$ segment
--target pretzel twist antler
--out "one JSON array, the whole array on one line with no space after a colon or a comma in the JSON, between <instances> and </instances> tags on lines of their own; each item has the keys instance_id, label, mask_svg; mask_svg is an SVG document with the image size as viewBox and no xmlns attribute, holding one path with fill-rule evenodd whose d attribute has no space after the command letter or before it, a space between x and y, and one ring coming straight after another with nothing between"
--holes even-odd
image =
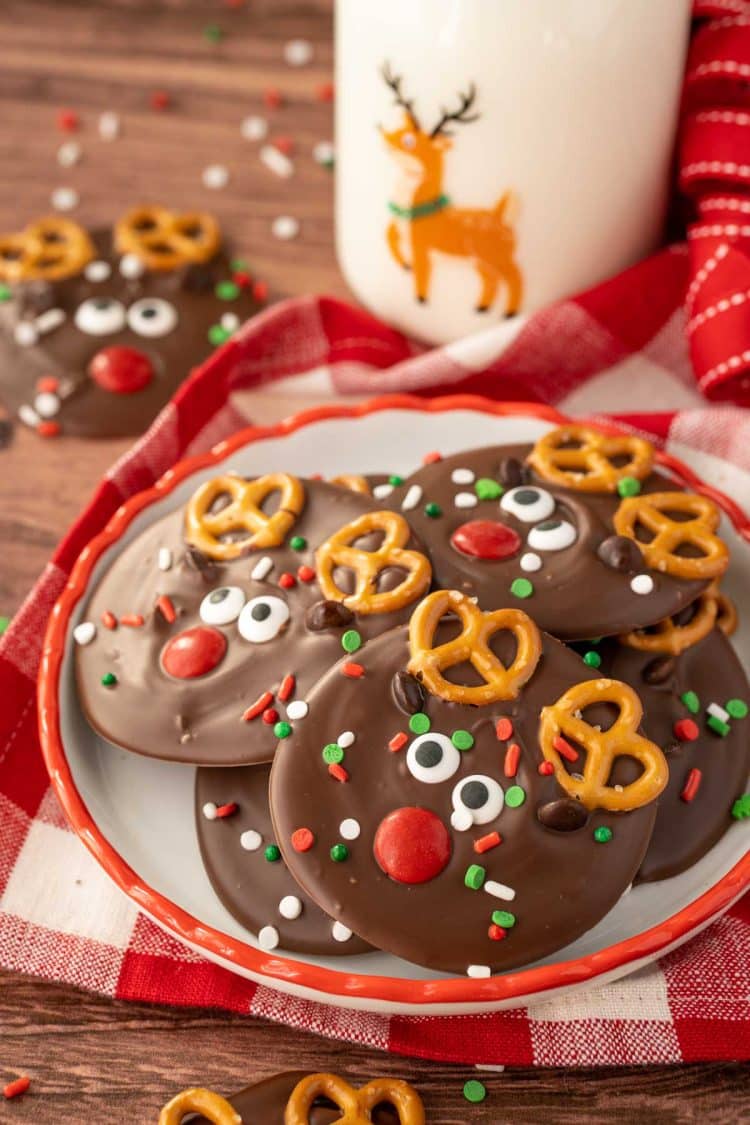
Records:
<instances>
[{"instance_id":1,"label":"pretzel twist antler","mask_svg":"<svg viewBox=\"0 0 750 1125\"><path fill-rule=\"evenodd\" d=\"M114 230L115 249L122 254L134 254L148 269L156 271L169 271L185 265L207 262L216 254L221 244L220 228L214 217L206 212L176 213L160 206L146 205L131 209L117 221Z\"/></svg>"},{"instance_id":2,"label":"pretzel twist antler","mask_svg":"<svg viewBox=\"0 0 750 1125\"><path fill-rule=\"evenodd\" d=\"M302 1079L293 1090L285 1110L284 1125L308 1125L310 1112L316 1099L323 1096L333 1102L341 1113L338 1125L371 1125L373 1109L381 1103L390 1104L396 1111L400 1125L424 1125L425 1119L423 1104L418 1094L408 1083L399 1080L385 1077L374 1079L359 1089L354 1088L342 1078L335 1074L311 1074Z\"/></svg>"},{"instance_id":3,"label":"pretzel twist antler","mask_svg":"<svg viewBox=\"0 0 750 1125\"><path fill-rule=\"evenodd\" d=\"M237 558L247 551L279 546L303 509L305 498L304 487L299 479L283 473L274 473L250 481L228 474L208 480L193 494L186 508L185 539L213 560L225 561ZM278 490L281 495L278 509L271 515L265 513L261 506L266 498ZM210 511L212 506L221 495L227 495L232 499L228 505L215 512ZM248 531L248 536L240 540L227 540L222 537L238 531Z\"/></svg>"},{"instance_id":4,"label":"pretzel twist antler","mask_svg":"<svg viewBox=\"0 0 750 1125\"><path fill-rule=\"evenodd\" d=\"M188 1114L200 1114L214 1125L243 1125L241 1117L229 1102L219 1095L204 1088L190 1088L176 1095L161 1111L158 1125L179 1125Z\"/></svg>"},{"instance_id":5,"label":"pretzel twist antler","mask_svg":"<svg viewBox=\"0 0 750 1125\"><path fill-rule=\"evenodd\" d=\"M636 541L648 566L657 571L688 580L716 578L724 573L729 563L728 547L714 532L719 523L720 515L718 508L709 498L697 494L684 492L657 492L624 499L613 516L613 527L618 534ZM680 546L690 546L702 552L698 557L677 554ZM636 532L640 524L653 536L649 542L638 541ZM681 520L670 519L668 512L689 514L692 518Z\"/></svg>"},{"instance_id":6,"label":"pretzel twist antler","mask_svg":"<svg viewBox=\"0 0 750 1125\"><path fill-rule=\"evenodd\" d=\"M569 424L551 431L538 440L527 459L539 476L548 482L579 491L592 492L615 492L622 477L633 477L641 481L650 473L653 463L653 446L648 441L632 435L611 436L584 425ZM618 466L613 459L626 456L627 462Z\"/></svg>"},{"instance_id":7,"label":"pretzel twist antler","mask_svg":"<svg viewBox=\"0 0 750 1125\"><path fill-rule=\"evenodd\" d=\"M0 282L21 282L35 280L57 281L78 274L95 255L93 243L84 229L74 221L60 216L50 216L39 219L20 232L0 236Z\"/></svg>"}]
</instances>

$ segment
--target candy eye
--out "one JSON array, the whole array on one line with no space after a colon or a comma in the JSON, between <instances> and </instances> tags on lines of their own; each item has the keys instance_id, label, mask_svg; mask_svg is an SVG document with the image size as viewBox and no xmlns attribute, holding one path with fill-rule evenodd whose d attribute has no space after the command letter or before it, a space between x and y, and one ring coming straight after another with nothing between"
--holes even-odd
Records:
<instances>
[{"instance_id":1,"label":"candy eye","mask_svg":"<svg viewBox=\"0 0 750 1125\"><path fill-rule=\"evenodd\" d=\"M459 752L447 736L435 733L426 733L415 738L408 749L406 761L409 771L416 780L431 784L439 783L447 780L453 776L459 767L461 756Z\"/></svg>"},{"instance_id":2,"label":"candy eye","mask_svg":"<svg viewBox=\"0 0 750 1125\"><path fill-rule=\"evenodd\" d=\"M237 620L245 604L245 595L242 589L238 587L221 587L213 590L205 596L201 603L199 613L203 622L212 625L225 625Z\"/></svg>"},{"instance_id":3,"label":"candy eye","mask_svg":"<svg viewBox=\"0 0 750 1125\"><path fill-rule=\"evenodd\" d=\"M572 545L577 540L577 532L575 527L567 521L558 519L550 519L540 523L530 530L527 541L529 547L535 550L550 551L560 551Z\"/></svg>"},{"instance_id":4,"label":"candy eye","mask_svg":"<svg viewBox=\"0 0 750 1125\"><path fill-rule=\"evenodd\" d=\"M127 317L128 325L132 331L142 336L156 338L166 335L174 329L178 320L176 309L170 302L159 298L144 298L133 303L128 310Z\"/></svg>"},{"instance_id":5,"label":"candy eye","mask_svg":"<svg viewBox=\"0 0 750 1125\"><path fill-rule=\"evenodd\" d=\"M553 496L545 490L533 487L521 486L512 489L505 493L500 502L501 508L517 517L521 521L527 523L536 523L551 516L555 509L556 502Z\"/></svg>"},{"instance_id":6,"label":"candy eye","mask_svg":"<svg viewBox=\"0 0 750 1125\"><path fill-rule=\"evenodd\" d=\"M263 643L274 639L280 632L291 616L286 602L279 598L272 596L264 595L252 599L245 605L239 616L238 629L243 638L252 643Z\"/></svg>"},{"instance_id":7,"label":"candy eye","mask_svg":"<svg viewBox=\"0 0 750 1125\"><path fill-rule=\"evenodd\" d=\"M114 298L104 297L85 299L77 309L75 315L75 323L78 330L88 335L101 336L113 334L121 331L125 327L126 317L124 306Z\"/></svg>"},{"instance_id":8,"label":"candy eye","mask_svg":"<svg viewBox=\"0 0 750 1125\"><path fill-rule=\"evenodd\" d=\"M452 802L454 810L451 819L452 826L457 830L464 831L477 824L485 824L495 819L502 811L504 804L504 791L496 780L485 775L471 775L458 782L452 793Z\"/></svg>"}]
</instances>

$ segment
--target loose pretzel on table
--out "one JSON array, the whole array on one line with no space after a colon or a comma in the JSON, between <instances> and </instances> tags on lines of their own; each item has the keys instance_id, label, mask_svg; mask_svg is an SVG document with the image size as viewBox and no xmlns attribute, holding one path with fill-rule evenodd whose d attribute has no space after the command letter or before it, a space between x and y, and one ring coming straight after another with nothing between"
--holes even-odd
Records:
<instances>
[{"instance_id":1,"label":"loose pretzel on table","mask_svg":"<svg viewBox=\"0 0 750 1125\"><path fill-rule=\"evenodd\" d=\"M585 425L569 424L550 431L538 440L527 460L542 479L556 485L584 492L615 492L620 480L628 476L642 481L652 471L654 450L650 442L632 435L611 436ZM622 466L615 465L614 458L623 455L629 458ZM564 448L571 442L577 442L574 447Z\"/></svg>"},{"instance_id":2,"label":"loose pretzel on table","mask_svg":"<svg viewBox=\"0 0 750 1125\"><path fill-rule=\"evenodd\" d=\"M77 223L61 216L47 216L32 223L20 232L0 235L0 282L21 282L37 280L58 281L79 274L95 255L95 248L87 232Z\"/></svg>"},{"instance_id":3,"label":"loose pretzel on table","mask_svg":"<svg viewBox=\"0 0 750 1125\"><path fill-rule=\"evenodd\" d=\"M631 497L622 500L613 517L613 524L616 534L635 540L649 568L688 581L720 577L728 567L730 553L725 543L714 533L720 522L719 508L708 498L697 493L664 491ZM675 553L683 545L695 546L701 553L697 558ZM654 536L648 543L638 540L636 532L640 524ZM692 518L685 520L675 520L669 517L668 512L689 514Z\"/></svg>"},{"instance_id":4,"label":"loose pretzel on table","mask_svg":"<svg viewBox=\"0 0 750 1125\"><path fill-rule=\"evenodd\" d=\"M324 1097L333 1102L341 1113L339 1125L371 1125L373 1110L380 1104L388 1102L396 1111L400 1125L425 1125L425 1116L422 1101L414 1089L408 1083L395 1079L383 1077L372 1080L357 1090L342 1078L332 1074L322 1073L307 1076L300 1081L292 1092L285 1110L284 1125L309 1125L309 1114L317 1098Z\"/></svg>"},{"instance_id":5,"label":"loose pretzel on table","mask_svg":"<svg viewBox=\"0 0 750 1125\"><path fill-rule=\"evenodd\" d=\"M213 216L205 212L176 213L158 205L142 205L129 210L115 223L114 234L115 249L121 254L134 254L151 271L169 271L185 265L204 263L214 257L221 245L221 235L219 225Z\"/></svg>"},{"instance_id":6,"label":"loose pretzel on table","mask_svg":"<svg viewBox=\"0 0 750 1125\"><path fill-rule=\"evenodd\" d=\"M158 1125L179 1125L188 1114L200 1114L214 1125L243 1125L242 1118L232 1105L219 1095L204 1088L190 1088L179 1093L161 1110Z\"/></svg>"},{"instance_id":7,"label":"loose pretzel on table","mask_svg":"<svg viewBox=\"0 0 750 1125\"><path fill-rule=\"evenodd\" d=\"M305 503L305 490L300 479L283 473L274 473L248 481L232 474L226 474L207 481L197 489L187 504L185 522L185 539L210 558L219 561L228 561L239 557L247 551L279 546L300 515ZM279 508L270 516L261 509L264 501L272 492L280 491ZM220 496L227 494L231 497L231 502L219 511L211 512L211 506ZM240 540L226 540L221 537L238 531L248 531L247 537Z\"/></svg>"}]
</instances>

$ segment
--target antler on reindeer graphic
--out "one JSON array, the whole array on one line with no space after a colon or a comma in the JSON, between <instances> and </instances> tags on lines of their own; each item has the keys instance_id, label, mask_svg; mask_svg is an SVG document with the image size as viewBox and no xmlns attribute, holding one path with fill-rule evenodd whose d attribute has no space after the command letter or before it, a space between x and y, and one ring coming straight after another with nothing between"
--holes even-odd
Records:
<instances>
[{"instance_id":1,"label":"antler on reindeer graphic","mask_svg":"<svg viewBox=\"0 0 750 1125\"><path fill-rule=\"evenodd\" d=\"M421 125L412 99L407 99L402 90L402 77L394 75L387 62L382 69L382 77L394 96L394 103L404 111L404 120L400 128L390 131L381 128L383 137L402 172L399 202L389 201L389 209L393 217L387 228L387 243L393 257L401 267L413 270L415 296L420 303L427 301L435 252L469 259L479 275L481 287L477 311L487 311L495 302L500 284L504 283L506 293L505 316L513 316L519 311L523 290L522 276L515 259L516 239L509 220L510 206L515 197L513 192L506 191L492 209L463 208L455 207L443 190L444 155L452 146L450 125L467 125L479 119L475 111L476 89L472 83L465 93L459 93L459 107L450 111L441 106L441 117L429 133Z\"/></svg>"}]
</instances>

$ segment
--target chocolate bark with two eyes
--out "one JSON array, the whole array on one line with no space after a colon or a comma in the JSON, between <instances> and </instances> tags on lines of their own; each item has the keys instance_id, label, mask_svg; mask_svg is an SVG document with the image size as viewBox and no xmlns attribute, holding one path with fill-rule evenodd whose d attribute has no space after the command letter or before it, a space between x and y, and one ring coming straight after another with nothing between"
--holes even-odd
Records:
<instances>
[{"instance_id":1,"label":"chocolate bark with two eyes","mask_svg":"<svg viewBox=\"0 0 750 1125\"><path fill-rule=\"evenodd\" d=\"M140 269L131 254L123 267L123 256L114 249L111 231L99 230L91 235L97 255L76 275L63 280L18 282L7 286L10 297L0 303L0 397L12 412L38 409L39 420L56 422L62 433L86 437L119 437L141 434L190 372L215 350L208 332L226 315L236 319L237 327L261 308L248 287L233 286L230 259L222 250L206 263L166 270ZM24 344L24 333L37 332L36 342ZM38 400L39 390L57 386Z\"/></svg>"},{"instance_id":2,"label":"chocolate bark with two eyes","mask_svg":"<svg viewBox=\"0 0 750 1125\"><path fill-rule=\"evenodd\" d=\"M284 1125L284 1111L290 1096L298 1083L308 1072L287 1072L272 1076L242 1090L228 1099L247 1125ZM328 1125L341 1120L341 1112L325 1099L321 1099L313 1108L309 1116L309 1125ZM375 1108L372 1117L374 1125L399 1125L398 1115L388 1106ZM193 1125L209 1125L204 1117L200 1116L190 1120Z\"/></svg>"},{"instance_id":3,"label":"chocolate bark with two eyes","mask_svg":"<svg viewBox=\"0 0 750 1125\"><path fill-rule=\"evenodd\" d=\"M265 722L261 712L276 709L279 720L287 721L290 703L301 704L317 678L343 654L343 636L356 630L364 641L407 620L410 606L376 614L346 614L346 621L324 619L321 627L310 628L311 610L325 599L314 572L316 548L339 528L381 506L369 498L323 482L306 481L304 508L279 547L255 550L230 561L207 560L185 542L185 509L181 506L140 533L109 566L86 604L82 618L94 625L97 634L89 643L76 646L76 675L81 706L90 723L106 739L129 750L163 759L202 765L239 765L271 761L278 741L274 721ZM400 567L389 567L378 580L378 589L392 589L404 574ZM267 692L275 696L245 722L243 715ZM287 676L294 676L294 689L285 701L278 698L280 686ZM160 606L174 609L175 621L167 620ZM379 536L375 533L365 537L370 547ZM338 575L343 585L350 576L348 571ZM170 568L159 569L165 555ZM301 715L292 724L308 721ZM268 506L279 504L271 495ZM102 621L117 625L109 630Z\"/></svg>"},{"instance_id":4,"label":"chocolate bark with two eyes","mask_svg":"<svg viewBox=\"0 0 750 1125\"><path fill-rule=\"evenodd\" d=\"M602 658L601 673L627 682L636 690L644 706L643 726L647 736L666 751L670 774L668 786L659 799L654 832L636 881L653 881L679 874L700 859L721 837L732 824L731 804L745 791L750 767L750 718L729 719L726 734L710 729L708 706L713 703L723 708L728 701L736 699L750 706L750 688L743 669L728 638L716 627L705 638L676 656L665 656L633 649L612 638L596 647ZM692 741L678 738L674 725L688 718L696 722L699 737ZM691 770L700 770L699 786L691 801L682 797ZM687 693L694 693L699 705L695 714L683 700Z\"/></svg>"},{"instance_id":5,"label":"chocolate bark with two eyes","mask_svg":"<svg viewBox=\"0 0 750 1125\"><path fill-rule=\"evenodd\" d=\"M656 815L656 803L623 814L595 810L579 818L549 815L551 803L569 799L554 776L540 774L539 717L543 707L554 703L571 685L594 678L573 651L545 635L538 666L515 700L473 707L428 695L423 708L431 729L422 734L426 719L409 720L393 694L394 679L409 663L408 630L404 627L370 642L362 655L363 676L349 681L341 664L326 673L309 697L310 717L280 746L272 769L270 796L276 839L294 877L322 908L372 944L420 965L458 973L508 970L552 954L595 925L630 885L646 850ZM355 740L342 759L349 778L344 784L330 776L322 751L343 729L354 732ZM629 784L641 771L630 759L617 758L610 784ZM608 727L616 717L613 707L599 705L586 710L585 721ZM492 648L507 667L513 656L513 642L506 631L492 638ZM303 853L294 849L293 833L303 826L313 831L314 845ZM458 665L449 674L459 684L481 683L471 666ZM436 645L457 634L451 623L438 628ZM609 842L598 842L596 829L611 831ZM512 778L504 772L517 754Z\"/></svg>"},{"instance_id":6,"label":"chocolate bark with two eyes","mask_svg":"<svg viewBox=\"0 0 750 1125\"><path fill-rule=\"evenodd\" d=\"M435 584L477 596L484 610L515 605L531 615L543 629L562 639L573 640L619 633L656 622L690 603L708 586L709 580L686 580L649 568L632 540L616 541L612 518L621 501L619 494L576 491L546 482L526 463L532 445L510 445L468 450L427 465L414 473L383 502L406 515L425 546L433 565ZM653 471L642 483L642 493L685 490L661 471ZM634 592L630 583L637 573L650 576L654 589L646 595ZM510 590L514 580L529 581L534 592L521 599ZM482 530L472 526L480 521L489 525ZM477 491L492 498L481 499Z\"/></svg>"}]
</instances>

